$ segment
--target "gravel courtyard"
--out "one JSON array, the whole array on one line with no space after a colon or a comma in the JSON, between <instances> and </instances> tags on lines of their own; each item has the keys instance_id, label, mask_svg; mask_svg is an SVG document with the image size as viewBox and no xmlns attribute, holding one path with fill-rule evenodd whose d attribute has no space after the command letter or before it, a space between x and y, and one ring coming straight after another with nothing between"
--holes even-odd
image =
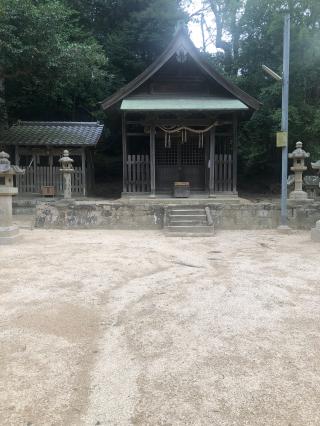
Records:
<instances>
[{"instance_id":1,"label":"gravel courtyard","mask_svg":"<svg viewBox=\"0 0 320 426\"><path fill-rule=\"evenodd\" d=\"M22 230L23 240L17 245L0 248L1 281L0 342L0 425L11 425L91 425L252 425L303 426L320 425L320 245L310 242L310 232L297 232L288 236L272 231L222 231L209 238L169 238L157 231L99 231Z\"/></svg>"}]
</instances>

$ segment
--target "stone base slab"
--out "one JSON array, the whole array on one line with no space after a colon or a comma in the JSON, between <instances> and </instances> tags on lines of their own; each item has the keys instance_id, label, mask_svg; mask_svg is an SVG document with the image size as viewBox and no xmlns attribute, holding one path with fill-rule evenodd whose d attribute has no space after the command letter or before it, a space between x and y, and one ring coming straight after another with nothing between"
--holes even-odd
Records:
<instances>
[{"instance_id":1,"label":"stone base slab","mask_svg":"<svg viewBox=\"0 0 320 426\"><path fill-rule=\"evenodd\" d=\"M320 242L320 229L316 228L312 228L314 229L311 229L311 238L313 241Z\"/></svg>"},{"instance_id":2,"label":"stone base slab","mask_svg":"<svg viewBox=\"0 0 320 426\"><path fill-rule=\"evenodd\" d=\"M288 235L292 233L293 232L293 228L292 230L289 226L281 225L277 227L277 231L281 234Z\"/></svg>"},{"instance_id":3,"label":"stone base slab","mask_svg":"<svg viewBox=\"0 0 320 426\"><path fill-rule=\"evenodd\" d=\"M0 227L0 245L12 244L19 240L21 237L19 234L19 228L16 226L11 226L9 227Z\"/></svg>"},{"instance_id":4,"label":"stone base slab","mask_svg":"<svg viewBox=\"0 0 320 426\"><path fill-rule=\"evenodd\" d=\"M290 193L289 200L294 201L310 201L310 199L308 199L308 194L304 191L293 191Z\"/></svg>"}]
</instances>

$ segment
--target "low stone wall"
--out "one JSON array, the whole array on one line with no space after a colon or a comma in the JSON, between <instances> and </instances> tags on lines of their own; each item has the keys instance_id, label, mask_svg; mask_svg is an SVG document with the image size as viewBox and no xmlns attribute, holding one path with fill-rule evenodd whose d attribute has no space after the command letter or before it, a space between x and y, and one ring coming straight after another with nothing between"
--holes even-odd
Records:
<instances>
[{"instance_id":1,"label":"low stone wall","mask_svg":"<svg viewBox=\"0 0 320 426\"><path fill-rule=\"evenodd\" d=\"M148 202L134 203L127 202L87 201L54 201L38 204L36 210L35 226L41 228L79 229L84 228L126 229L161 229L163 225L166 204ZM216 229L270 229L275 228L279 225L280 209L279 204L271 203L254 203L250 204L232 203L206 203L200 202L192 206L203 207L210 206L211 211ZM311 229L320 218L320 202L304 204L289 203L288 214L290 227L294 229Z\"/></svg>"},{"instance_id":2,"label":"low stone wall","mask_svg":"<svg viewBox=\"0 0 320 426\"><path fill-rule=\"evenodd\" d=\"M163 225L164 208L145 204L133 205L111 202L105 202L57 201L59 202L42 203L37 206L35 222L35 227L52 228L77 229L85 228L128 229L160 229Z\"/></svg>"},{"instance_id":3,"label":"low stone wall","mask_svg":"<svg viewBox=\"0 0 320 426\"><path fill-rule=\"evenodd\" d=\"M15 215L34 214L36 210L36 206L38 201L36 198L22 199L18 197L14 197L13 200L12 204L13 214Z\"/></svg>"},{"instance_id":4,"label":"low stone wall","mask_svg":"<svg viewBox=\"0 0 320 426\"><path fill-rule=\"evenodd\" d=\"M279 226L280 216L280 205L277 203L255 203L243 205L239 204L227 205L214 205L210 206L215 223L217 229L272 229ZM288 202L288 218L289 226L293 229L311 229L320 217L320 202L314 203L300 203Z\"/></svg>"}]
</instances>

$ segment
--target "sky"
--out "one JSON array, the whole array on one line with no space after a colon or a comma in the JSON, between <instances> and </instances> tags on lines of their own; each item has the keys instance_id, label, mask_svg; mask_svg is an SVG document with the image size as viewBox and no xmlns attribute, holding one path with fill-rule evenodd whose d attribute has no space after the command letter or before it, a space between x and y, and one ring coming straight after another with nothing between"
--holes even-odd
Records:
<instances>
[{"instance_id":1,"label":"sky","mask_svg":"<svg viewBox=\"0 0 320 426\"><path fill-rule=\"evenodd\" d=\"M200 24L195 22L191 22L188 24L191 38L194 43L198 48L202 48L202 38ZM194 13L199 10L202 6L202 0L192 0L190 6L185 8L189 14ZM214 17L213 13L207 12L205 15L207 24L213 29L215 25ZM207 46L207 52L215 52L215 47L212 42L211 44ZM206 37L208 37L208 33L206 31Z\"/></svg>"}]
</instances>

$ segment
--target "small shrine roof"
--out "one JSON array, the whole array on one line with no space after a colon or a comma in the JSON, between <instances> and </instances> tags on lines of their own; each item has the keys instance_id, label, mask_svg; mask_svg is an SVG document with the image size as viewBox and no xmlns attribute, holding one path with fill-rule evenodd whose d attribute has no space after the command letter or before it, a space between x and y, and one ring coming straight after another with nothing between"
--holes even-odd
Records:
<instances>
[{"instance_id":1,"label":"small shrine roof","mask_svg":"<svg viewBox=\"0 0 320 426\"><path fill-rule=\"evenodd\" d=\"M97 122L53 122L31 121L20 121L0 134L0 145L4 145L45 146L95 146L98 142L102 134L104 126Z\"/></svg>"}]
</instances>

